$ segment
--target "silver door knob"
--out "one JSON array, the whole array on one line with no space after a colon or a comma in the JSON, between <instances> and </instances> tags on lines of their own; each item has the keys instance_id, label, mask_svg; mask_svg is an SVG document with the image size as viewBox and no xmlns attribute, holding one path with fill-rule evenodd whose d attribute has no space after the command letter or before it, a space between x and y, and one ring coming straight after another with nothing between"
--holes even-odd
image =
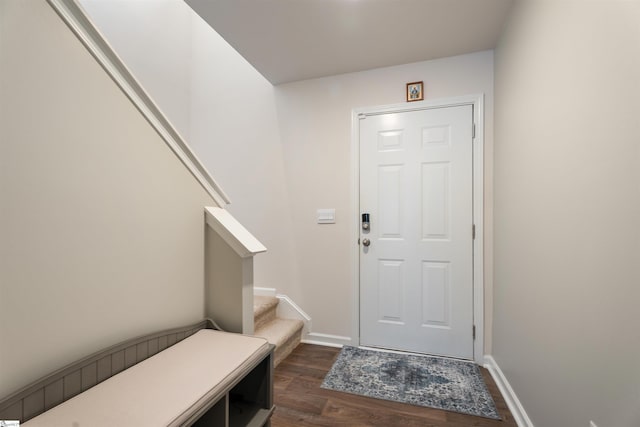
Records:
<instances>
[{"instance_id":1,"label":"silver door knob","mask_svg":"<svg viewBox=\"0 0 640 427\"><path fill-rule=\"evenodd\" d=\"M362 244L366 247L370 246L370 242L371 243L369 239L368 238L364 238L362 241Z\"/></svg>"}]
</instances>

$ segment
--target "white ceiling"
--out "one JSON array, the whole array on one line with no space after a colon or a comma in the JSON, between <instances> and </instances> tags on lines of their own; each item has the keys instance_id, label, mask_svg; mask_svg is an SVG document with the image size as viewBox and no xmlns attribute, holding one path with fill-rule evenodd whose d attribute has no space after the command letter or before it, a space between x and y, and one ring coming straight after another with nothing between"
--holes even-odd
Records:
<instances>
[{"instance_id":1,"label":"white ceiling","mask_svg":"<svg viewBox=\"0 0 640 427\"><path fill-rule=\"evenodd\" d=\"M512 0L184 0L271 83L276 84L414 62L480 51L495 48Z\"/></svg>"}]
</instances>

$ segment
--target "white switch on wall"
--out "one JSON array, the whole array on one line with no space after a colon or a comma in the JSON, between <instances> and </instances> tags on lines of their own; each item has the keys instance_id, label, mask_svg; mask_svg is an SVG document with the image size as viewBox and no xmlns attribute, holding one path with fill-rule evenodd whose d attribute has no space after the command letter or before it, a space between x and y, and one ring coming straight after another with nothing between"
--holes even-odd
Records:
<instances>
[{"instance_id":1,"label":"white switch on wall","mask_svg":"<svg viewBox=\"0 0 640 427\"><path fill-rule=\"evenodd\" d=\"M335 209L318 209L317 212L317 223L320 224L334 224L335 222Z\"/></svg>"}]
</instances>

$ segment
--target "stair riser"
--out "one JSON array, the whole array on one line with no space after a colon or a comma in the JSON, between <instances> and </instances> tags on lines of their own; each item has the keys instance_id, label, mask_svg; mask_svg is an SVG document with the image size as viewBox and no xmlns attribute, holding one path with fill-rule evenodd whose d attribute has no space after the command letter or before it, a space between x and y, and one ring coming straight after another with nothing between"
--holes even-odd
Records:
<instances>
[{"instance_id":1,"label":"stair riser","mask_svg":"<svg viewBox=\"0 0 640 427\"><path fill-rule=\"evenodd\" d=\"M275 307L270 308L266 311L254 317L254 330L257 330L276 318L276 310L277 306L273 306Z\"/></svg>"},{"instance_id":2,"label":"stair riser","mask_svg":"<svg viewBox=\"0 0 640 427\"><path fill-rule=\"evenodd\" d=\"M283 360L300 344L301 340L301 335L302 327L301 329L296 330L294 334L290 335L288 339L281 345L277 347L274 353L274 367L276 366Z\"/></svg>"}]
</instances>

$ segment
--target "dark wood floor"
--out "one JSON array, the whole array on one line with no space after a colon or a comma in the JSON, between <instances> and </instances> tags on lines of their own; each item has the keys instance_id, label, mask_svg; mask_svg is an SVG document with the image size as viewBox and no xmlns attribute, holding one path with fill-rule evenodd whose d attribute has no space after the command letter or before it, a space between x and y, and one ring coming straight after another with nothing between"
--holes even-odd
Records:
<instances>
[{"instance_id":1,"label":"dark wood floor","mask_svg":"<svg viewBox=\"0 0 640 427\"><path fill-rule=\"evenodd\" d=\"M276 368L274 375L274 385L276 409L272 418L272 427L327 426L410 426L433 427L464 427L469 426L492 427L518 427L514 420L488 371L482 367L482 373L503 420L499 421L440 410L409 405L364 397L320 388L321 383L339 353L339 349L314 345L302 344Z\"/></svg>"}]
</instances>

